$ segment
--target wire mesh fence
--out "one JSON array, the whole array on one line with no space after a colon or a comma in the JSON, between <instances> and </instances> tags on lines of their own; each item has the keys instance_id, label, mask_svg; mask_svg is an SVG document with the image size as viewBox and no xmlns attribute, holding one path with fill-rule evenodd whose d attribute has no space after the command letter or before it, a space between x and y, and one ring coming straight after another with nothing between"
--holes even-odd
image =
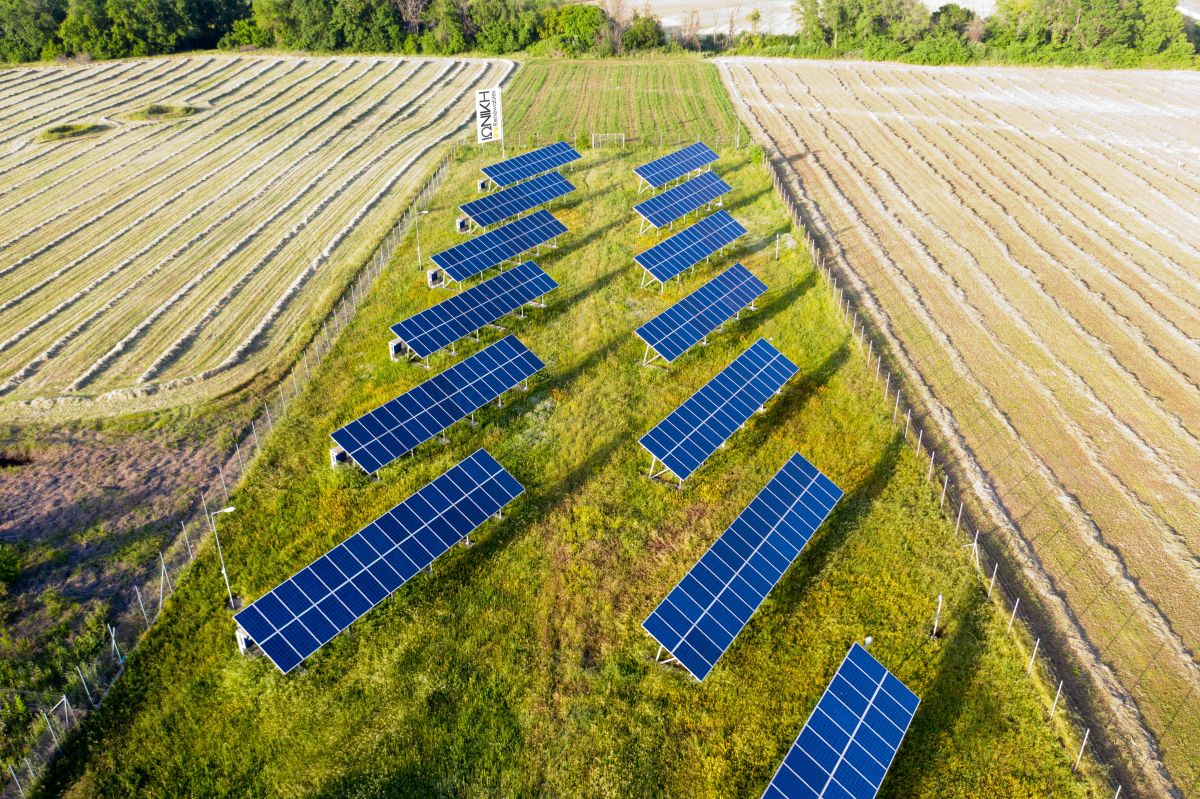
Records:
<instances>
[{"instance_id":1,"label":"wire mesh fence","mask_svg":"<svg viewBox=\"0 0 1200 799\"><path fill-rule=\"evenodd\" d=\"M364 298L447 175L464 142L454 142L395 223L389 228L341 297L263 403L261 409L235 437L233 445L179 522L179 529L146 572L149 577L131 584L106 627L107 636L101 655L87 662L81 662L61 678L61 690L53 693L1 689L22 696L30 721L25 753L7 763L3 777L8 779L0 797L26 797L51 761L61 752L64 739L93 709L99 707L124 670L127 657L158 620L188 566L200 557L216 558L219 553L218 513L229 505L230 494L252 466L271 431L311 379L315 371L334 346L340 332L352 318Z\"/></svg>"}]
</instances>

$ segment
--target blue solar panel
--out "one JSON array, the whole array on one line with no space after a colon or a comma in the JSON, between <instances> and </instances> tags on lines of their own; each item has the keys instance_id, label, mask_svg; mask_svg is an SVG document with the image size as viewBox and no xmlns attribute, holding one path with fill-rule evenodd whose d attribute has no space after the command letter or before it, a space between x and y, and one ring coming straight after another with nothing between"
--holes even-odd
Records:
<instances>
[{"instance_id":1,"label":"blue solar panel","mask_svg":"<svg viewBox=\"0 0 1200 799\"><path fill-rule=\"evenodd\" d=\"M507 186L537 175L560 167L568 163L582 158L579 152L566 143L561 141L482 168L483 173L498 186Z\"/></svg>"},{"instance_id":2,"label":"blue solar panel","mask_svg":"<svg viewBox=\"0 0 1200 799\"><path fill-rule=\"evenodd\" d=\"M729 268L636 330L637 335L660 356L670 363L764 293L767 286L740 263Z\"/></svg>"},{"instance_id":3,"label":"blue solar panel","mask_svg":"<svg viewBox=\"0 0 1200 799\"><path fill-rule=\"evenodd\" d=\"M458 207L474 222L481 227L486 227L542 205L576 190L574 186L557 172L552 172L503 190L466 203Z\"/></svg>"},{"instance_id":4,"label":"blue solar panel","mask_svg":"<svg viewBox=\"0 0 1200 799\"><path fill-rule=\"evenodd\" d=\"M433 262L440 267L454 280L460 282L530 250L567 232L567 228L547 211L540 210L530 215L518 219L432 256Z\"/></svg>"},{"instance_id":5,"label":"blue solar panel","mask_svg":"<svg viewBox=\"0 0 1200 799\"><path fill-rule=\"evenodd\" d=\"M871 799L875 797L919 705L920 699L862 647L855 642L765 791L761 799Z\"/></svg>"},{"instance_id":6,"label":"blue solar panel","mask_svg":"<svg viewBox=\"0 0 1200 799\"><path fill-rule=\"evenodd\" d=\"M844 493L798 453L793 455L643 623L643 627L698 681L706 677L841 498Z\"/></svg>"},{"instance_id":7,"label":"blue solar panel","mask_svg":"<svg viewBox=\"0 0 1200 799\"><path fill-rule=\"evenodd\" d=\"M524 491L523 486L482 448L235 615L236 622L280 670L287 673L464 538Z\"/></svg>"},{"instance_id":8,"label":"blue solar panel","mask_svg":"<svg viewBox=\"0 0 1200 799\"><path fill-rule=\"evenodd\" d=\"M545 367L542 361L514 336L509 335L466 359L332 433L332 437L358 465L370 474L410 451L516 386Z\"/></svg>"},{"instance_id":9,"label":"blue solar panel","mask_svg":"<svg viewBox=\"0 0 1200 799\"><path fill-rule=\"evenodd\" d=\"M644 268L649 275L662 284L731 243L746 232L745 228L726 212L722 210L695 223L635 257L635 261Z\"/></svg>"},{"instance_id":10,"label":"blue solar panel","mask_svg":"<svg viewBox=\"0 0 1200 799\"><path fill-rule=\"evenodd\" d=\"M501 273L394 325L390 328L410 351L419 357L424 358L512 312L557 287L557 283L531 260Z\"/></svg>"},{"instance_id":11,"label":"blue solar panel","mask_svg":"<svg viewBox=\"0 0 1200 799\"><path fill-rule=\"evenodd\" d=\"M642 446L658 461L681 481L688 477L798 371L797 367L764 339L759 339L654 428L640 439Z\"/></svg>"},{"instance_id":12,"label":"blue solar panel","mask_svg":"<svg viewBox=\"0 0 1200 799\"><path fill-rule=\"evenodd\" d=\"M670 154L635 168L634 172L651 186L656 189L680 177L718 160L718 155L702 142L696 142Z\"/></svg>"},{"instance_id":13,"label":"blue solar panel","mask_svg":"<svg viewBox=\"0 0 1200 799\"><path fill-rule=\"evenodd\" d=\"M705 172L684 183L634 206L635 211L656 228L660 228L716 200L731 191L731 187L722 179L713 172Z\"/></svg>"}]
</instances>

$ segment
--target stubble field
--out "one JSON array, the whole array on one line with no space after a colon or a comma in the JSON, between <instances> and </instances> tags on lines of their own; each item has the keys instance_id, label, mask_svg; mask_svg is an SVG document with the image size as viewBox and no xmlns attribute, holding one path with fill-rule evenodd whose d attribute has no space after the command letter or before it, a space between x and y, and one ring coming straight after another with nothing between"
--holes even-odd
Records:
<instances>
[{"instance_id":1,"label":"stubble field","mask_svg":"<svg viewBox=\"0 0 1200 799\"><path fill-rule=\"evenodd\" d=\"M1200 489L1200 251L1194 233L1200 220L1200 114L1195 105L1200 76L1188 73L927 69L890 65L730 59L719 66L739 110L777 146L793 171L796 188L828 251L857 277L856 291L875 312L917 383L931 421L971 467L955 477L970 490L992 537L1004 539L1033 580L1039 604L1074 657L1083 689L1107 696L1117 736L1143 724L1151 735L1127 742L1134 767L1152 773L1160 760L1184 796L1200 782L1200 672L1195 655L1200 646Z\"/></svg>"},{"instance_id":2,"label":"stubble field","mask_svg":"<svg viewBox=\"0 0 1200 799\"><path fill-rule=\"evenodd\" d=\"M371 57L321 58L204 56L0 72L0 399L9 415L68 409L91 415L195 402L230 390L286 362L311 333L319 311L331 305L438 154L438 147L470 118L473 87L497 86L514 66L509 62ZM44 133L67 125L83 127L83 135Z\"/></svg>"}]
</instances>

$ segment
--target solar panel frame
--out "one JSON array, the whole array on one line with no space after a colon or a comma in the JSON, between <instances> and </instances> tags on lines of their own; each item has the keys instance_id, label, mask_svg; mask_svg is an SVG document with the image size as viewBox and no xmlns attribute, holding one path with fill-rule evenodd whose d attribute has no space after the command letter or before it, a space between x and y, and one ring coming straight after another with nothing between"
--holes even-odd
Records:
<instances>
[{"instance_id":1,"label":"solar panel frame","mask_svg":"<svg viewBox=\"0 0 1200 799\"><path fill-rule=\"evenodd\" d=\"M416 357L425 358L557 288L558 284L534 262L526 261L518 266L500 273L391 326L391 331Z\"/></svg>"},{"instance_id":2,"label":"solar panel frame","mask_svg":"<svg viewBox=\"0 0 1200 799\"><path fill-rule=\"evenodd\" d=\"M485 450L481 448L238 612L234 619L280 671L288 673L423 570L525 491L518 481Z\"/></svg>"},{"instance_id":3,"label":"solar panel frame","mask_svg":"<svg viewBox=\"0 0 1200 799\"><path fill-rule=\"evenodd\" d=\"M549 212L543 209L482 234L431 256L431 260L456 282L460 282L522 254L567 232L567 228Z\"/></svg>"},{"instance_id":4,"label":"solar panel frame","mask_svg":"<svg viewBox=\"0 0 1200 799\"><path fill-rule=\"evenodd\" d=\"M799 370L795 365L761 337L638 441L652 455L651 476L655 476L654 465L659 462L682 482L697 469L773 395Z\"/></svg>"},{"instance_id":5,"label":"solar panel frame","mask_svg":"<svg viewBox=\"0 0 1200 799\"><path fill-rule=\"evenodd\" d=\"M460 205L459 209L479 227L484 228L557 199L575 190L575 186L557 172L549 172L497 192Z\"/></svg>"},{"instance_id":6,"label":"solar panel frame","mask_svg":"<svg viewBox=\"0 0 1200 799\"><path fill-rule=\"evenodd\" d=\"M646 276L651 277L661 285L729 245L746 232L745 228L725 211L721 210L672 235L645 251L635 256L635 260L645 271L642 284L646 283Z\"/></svg>"},{"instance_id":7,"label":"solar panel frame","mask_svg":"<svg viewBox=\"0 0 1200 799\"><path fill-rule=\"evenodd\" d=\"M842 497L844 492L799 453L792 455L643 622L642 626L667 652L698 681L703 681L732 644Z\"/></svg>"},{"instance_id":8,"label":"solar panel frame","mask_svg":"<svg viewBox=\"0 0 1200 799\"><path fill-rule=\"evenodd\" d=\"M736 263L634 331L657 356L671 363L765 293L768 287L744 266ZM644 358L643 363L649 363L650 359Z\"/></svg>"},{"instance_id":9,"label":"solar panel frame","mask_svg":"<svg viewBox=\"0 0 1200 799\"><path fill-rule=\"evenodd\" d=\"M443 432L449 427L523 382L544 368L544 363L513 335L509 335L330 433L334 441L361 469L371 474Z\"/></svg>"},{"instance_id":10,"label":"solar panel frame","mask_svg":"<svg viewBox=\"0 0 1200 799\"><path fill-rule=\"evenodd\" d=\"M733 188L714 172L705 172L683 183L633 206L634 210L648 223L655 228L661 228L729 193Z\"/></svg>"},{"instance_id":11,"label":"solar panel frame","mask_svg":"<svg viewBox=\"0 0 1200 799\"><path fill-rule=\"evenodd\" d=\"M506 187L539 174L556 169L583 157L575 148L563 141L557 142L481 168L482 172L497 186Z\"/></svg>"},{"instance_id":12,"label":"solar panel frame","mask_svg":"<svg viewBox=\"0 0 1200 799\"><path fill-rule=\"evenodd\" d=\"M762 799L872 799L876 796L920 705L920 698L859 644L854 642L762 795ZM853 730L844 729L853 722Z\"/></svg>"},{"instance_id":13,"label":"solar panel frame","mask_svg":"<svg viewBox=\"0 0 1200 799\"><path fill-rule=\"evenodd\" d=\"M682 176L702 168L718 160L717 154L703 142L699 141L633 169L634 173L652 188L657 189Z\"/></svg>"}]
</instances>

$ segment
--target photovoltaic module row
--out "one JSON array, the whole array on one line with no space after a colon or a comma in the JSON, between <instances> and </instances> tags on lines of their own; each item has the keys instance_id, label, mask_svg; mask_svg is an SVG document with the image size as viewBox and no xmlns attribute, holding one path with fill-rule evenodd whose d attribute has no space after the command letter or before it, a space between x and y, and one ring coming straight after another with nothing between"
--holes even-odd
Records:
<instances>
[{"instance_id":1,"label":"photovoltaic module row","mask_svg":"<svg viewBox=\"0 0 1200 799\"><path fill-rule=\"evenodd\" d=\"M504 187L557 168L583 157L576 149L565 142L560 141L482 168L483 173L496 185Z\"/></svg>"},{"instance_id":2,"label":"photovoltaic module row","mask_svg":"<svg viewBox=\"0 0 1200 799\"><path fill-rule=\"evenodd\" d=\"M391 330L409 351L418 357L424 358L495 321L544 295L559 285L531 260L500 273L392 326Z\"/></svg>"},{"instance_id":3,"label":"photovoltaic module row","mask_svg":"<svg viewBox=\"0 0 1200 799\"><path fill-rule=\"evenodd\" d=\"M651 476L655 476L655 465L659 462L682 482L691 474L782 387L798 371L797 367L764 339L760 338L660 423L640 439L640 444L652 455Z\"/></svg>"},{"instance_id":4,"label":"photovoltaic module row","mask_svg":"<svg viewBox=\"0 0 1200 799\"><path fill-rule=\"evenodd\" d=\"M698 176L634 206L634 210L647 222L656 228L660 228L718 199L732 190L728 183L713 172L704 172Z\"/></svg>"},{"instance_id":5,"label":"photovoltaic module row","mask_svg":"<svg viewBox=\"0 0 1200 799\"><path fill-rule=\"evenodd\" d=\"M706 677L844 494L841 490L798 453L792 456L643 623L644 629L683 667L699 681Z\"/></svg>"},{"instance_id":6,"label":"photovoltaic module row","mask_svg":"<svg viewBox=\"0 0 1200 799\"><path fill-rule=\"evenodd\" d=\"M567 228L547 211L541 210L513 221L432 256L431 260L455 281L460 282L531 250L541 244L546 243L567 232Z\"/></svg>"},{"instance_id":7,"label":"photovoltaic module row","mask_svg":"<svg viewBox=\"0 0 1200 799\"><path fill-rule=\"evenodd\" d=\"M874 799L920 704L919 698L861 646L854 643L763 794L761 799Z\"/></svg>"},{"instance_id":8,"label":"photovoltaic module row","mask_svg":"<svg viewBox=\"0 0 1200 799\"><path fill-rule=\"evenodd\" d=\"M634 172L652 188L656 189L691 172L698 170L718 160L718 155L702 142L697 142L660 158L635 168Z\"/></svg>"},{"instance_id":9,"label":"photovoltaic module row","mask_svg":"<svg viewBox=\"0 0 1200 799\"><path fill-rule=\"evenodd\" d=\"M332 433L333 441L359 466L371 474L441 433L449 427L519 385L545 367L543 362L514 336L509 335Z\"/></svg>"},{"instance_id":10,"label":"photovoltaic module row","mask_svg":"<svg viewBox=\"0 0 1200 799\"><path fill-rule=\"evenodd\" d=\"M287 673L415 576L523 492L523 486L482 448L236 614L235 622L283 673Z\"/></svg>"},{"instance_id":11,"label":"photovoltaic module row","mask_svg":"<svg viewBox=\"0 0 1200 799\"><path fill-rule=\"evenodd\" d=\"M647 275L663 285L669 280L730 244L746 232L745 228L723 210L701 220L664 240L653 247L635 256L635 261L646 271L641 284L645 285Z\"/></svg>"},{"instance_id":12,"label":"photovoltaic module row","mask_svg":"<svg viewBox=\"0 0 1200 799\"><path fill-rule=\"evenodd\" d=\"M767 286L740 263L729 268L636 330L636 334L659 356L671 362L752 303L767 290ZM646 357L643 363L649 363L651 359Z\"/></svg>"},{"instance_id":13,"label":"photovoltaic module row","mask_svg":"<svg viewBox=\"0 0 1200 799\"><path fill-rule=\"evenodd\" d=\"M486 227L550 202L575 190L574 186L557 172L550 172L492 194L487 195L459 206L460 210L478 226Z\"/></svg>"}]
</instances>

